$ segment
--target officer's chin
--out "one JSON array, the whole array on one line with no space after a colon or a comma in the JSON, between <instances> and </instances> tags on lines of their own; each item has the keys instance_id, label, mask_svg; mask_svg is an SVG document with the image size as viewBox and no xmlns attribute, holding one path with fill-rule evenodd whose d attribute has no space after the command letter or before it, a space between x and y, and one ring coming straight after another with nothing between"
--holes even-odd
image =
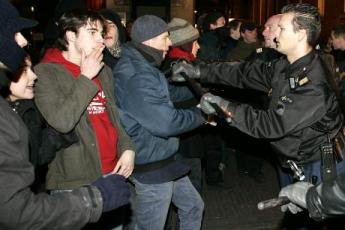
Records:
<instances>
[{"instance_id":1,"label":"officer's chin","mask_svg":"<svg viewBox=\"0 0 345 230\"><path fill-rule=\"evenodd\" d=\"M281 46L280 45L276 43L276 48L275 48L278 52L283 53L284 53Z\"/></svg>"}]
</instances>

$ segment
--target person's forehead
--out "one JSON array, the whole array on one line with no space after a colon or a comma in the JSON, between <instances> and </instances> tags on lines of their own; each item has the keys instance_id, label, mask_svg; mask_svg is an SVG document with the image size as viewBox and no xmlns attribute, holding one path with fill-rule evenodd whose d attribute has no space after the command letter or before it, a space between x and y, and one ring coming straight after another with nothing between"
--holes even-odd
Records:
<instances>
[{"instance_id":1,"label":"person's forehead","mask_svg":"<svg viewBox=\"0 0 345 230\"><path fill-rule=\"evenodd\" d=\"M279 25L282 25L291 24L291 22L293 18L293 14L291 13L287 13L283 14L279 22Z\"/></svg>"},{"instance_id":2,"label":"person's forehead","mask_svg":"<svg viewBox=\"0 0 345 230\"><path fill-rule=\"evenodd\" d=\"M225 21L225 18L223 16L219 18L215 21L218 22L223 23L221 22Z\"/></svg>"},{"instance_id":3,"label":"person's forehead","mask_svg":"<svg viewBox=\"0 0 345 230\"><path fill-rule=\"evenodd\" d=\"M155 37L156 38L160 39L164 39L169 37L169 33L167 32L165 32Z\"/></svg>"},{"instance_id":4,"label":"person's forehead","mask_svg":"<svg viewBox=\"0 0 345 230\"><path fill-rule=\"evenodd\" d=\"M112 21L107 19L106 21L105 19L105 23L108 25L114 25L116 24Z\"/></svg>"},{"instance_id":5,"label":"person's forehead","mask_svg":"<svg viewBox=\"0 0 345 230\"><path fill-rule=\"evenodd\" d=\"M102 23L100 23L102 22L98 20L92 21L89 20L83 27L83 28L90 29L99 29L103 27Z\"/></svg>"},{"instance_id":6,"label":"person's forehead","mask_svg":"<svg viewBox=\"0 0 345 230\"><path fill-rule=\"evenodd\" d=\"M266 23L265 22L265 27L268 27L277 26L280 20L280 18L278 17L271 17L271 19L270 17Z\"/></svg>"},{"instance_id":7,"label":"person's forehead","mask_svg":"<svg viewBox=\"0 0 345 230\"><path fill-rule=\"evenodd\" d=\"M255 29L251 30L245 30L244 34L245 33L252 33L257 31L256 27Z\"/></svg>"},{"instance_id":8,"label":"person's forehead","mask_svg":"<svg viewBox=\"0 0 345 230\"><path fill-rule=\"evenodd\" d=\"M165 32L161 34L161 36L166 37L170 36L169 35L169 32Z\"/></svg>"}]
</instances>

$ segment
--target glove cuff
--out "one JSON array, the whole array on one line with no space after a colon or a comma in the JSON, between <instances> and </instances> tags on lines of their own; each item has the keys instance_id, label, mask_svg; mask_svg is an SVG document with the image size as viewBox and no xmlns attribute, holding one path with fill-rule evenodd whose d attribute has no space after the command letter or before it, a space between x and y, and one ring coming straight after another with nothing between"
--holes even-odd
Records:
<instances>
[{"instance_id":1,"label":"glove cuff","mask_svg":"<svg viewBox=\"0 0 345 230\"><path fill-rule=\"evenodd\" d=\"M206 75L207 76L209 69L206 64L199 64L194 66L197 68L199 79L200 77L200 82L203 82L203 77L204 79Z\"/></svg>"},{"instance_id":2,"label":"glove cuff","mask_svg":"<svg viewBox=\"0 0 345 230\"><path fill-rule=\"evenodd\" d=\"M317 187L311 187L308 191L306 195L306 201L307 207L309 214L310 217L316 221L321 221L327 217L322 214L321 207L320 208L321 204L322 206L320 196L316 188Z\"/></svg>"},{"instance_id":3,"label":"glove cuff","mask_svg":"<svg viewBox=\"0 0 345 230\"><path fill-rule=\"evenodd\" d=\"M201 73L200 68L200 66L199 65L195 65L194 67L195 71L195 76L197 76L197 78L200 78Z\"/></svg>"},{"instance_id":4,"label":"glove cuff","mask_svg":"<svg viewBox=\"0 0 345 230\"><path fill-rule=\"evenodd\" d=\"M102 198L101 193L95 186L85 186L74 190L71 192L73 193L80 197L81 202L84 206L83 205L83 210L84 212L89 214L89 218L88 222L93 223L97 222L100 218L102 213L103 206L103 202Z\"/></svg>"},{"instance_id":5,"label":"glove cuff","mask_svg":"<svg viewBox=\"0 0 345 230\"><path fill-rule=\"evenodd\" d=\"M101 192L94 186L89 186L90 193L91 195L91 199L94 201L95 205L93 205L93 208L91 212L90 219L90 223L92 223L96 222L100 219L103 209L103 200Z\"/></svg>"},{"instance_id":6,"label":"glove cuff","mask_svg":"<svg viewBox=\"0 0 345 230\"><path fill-rule=\"evenodd\" d=\"M228 117L232 118L233 120L234 116L234 113L237 106L233 103L231 102L227 102L225 103L223 104L225 105L221 105L221 107Z\"/></svg>"}]
</instances>

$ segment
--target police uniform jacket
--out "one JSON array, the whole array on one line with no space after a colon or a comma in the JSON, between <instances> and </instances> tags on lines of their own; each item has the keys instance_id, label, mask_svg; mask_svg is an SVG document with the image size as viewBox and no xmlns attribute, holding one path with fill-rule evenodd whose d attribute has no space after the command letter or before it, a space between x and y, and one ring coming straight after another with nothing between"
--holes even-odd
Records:
<instances>
[{"instance_id":1,"label":"police uniform jacket","mask_svg":"<svg viewBox=\"0 0 345 230\"><path fill-rule=\"evenodd\" d=\"M200 66L201 78L201 82L217 83L234 86L242 88L251 88L271 93L271 98L268 110L258 110L247 104L231 105L231 109L234 114L231 125L237 128L243 132L254 137L261 138L268 138L275 152L279 154L283 163L287 159L292 159L300 163L305 163L320 160L320 145L327 142L327 131L331 139L335 136L341 127L342 123L342 118L336 97L334 93L329 86L325 77L325 72L322 67L320 57L313 51L291 64L290 64L285 57L266 63L261 61L247 62L238 64L224 63L217 63Z\"/></svg>"}]
</instances>

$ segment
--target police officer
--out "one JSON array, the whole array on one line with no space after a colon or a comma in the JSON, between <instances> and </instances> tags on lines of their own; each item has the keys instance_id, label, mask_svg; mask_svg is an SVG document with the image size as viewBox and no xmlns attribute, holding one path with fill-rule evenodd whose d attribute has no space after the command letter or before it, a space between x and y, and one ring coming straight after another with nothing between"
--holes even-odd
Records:
<instances>
[{"instance_id":1,"label":"police officer","mask_svg":"<svg viewBox=\"0 0 345 230\"><path fill-rule=\"evenodd\" d=\"M200 104L205 113L215 113L215 109L210 104L217 104L231 121L229 125L237 128L248 135L259 138L268 138L274 151L279 157L282 167L280 174L281 187L293 183L294 179L317 182L321 181L321 152L329 153L330 140L335 137L342 125L343 119L334 93L327 81L320 57L314 52L313 48L321 30L320 16L316 7L306 3L300 3L283 6L281 18L278 25L280 29L279 35L276 39L277 50L285 56L271 62L218 63L206 65L193 66L185 63L181 63L173 67L174 78L178 80L180 72L185 72L189 77L200 78L201 82L217 83L234 86L241 88L252 88L272 94L268 109L260 110L245 104L236 104L211 94L205 94L202 98ZM337 164L338 171L344 163Z\"/></svg>"},{"instance_id":2,"label":"police officer","mask_svg":"<svg viewBox=\"0 0 345 230\"><path fill-rule=\"evenodd\" d=\"M278 36L280 32L280 28L279 28L278 24L281 18L281 14L277 14L270 17L266 22L262 34L264 38L264 46L265 47L256 49L256 52L255 52L249 56L246 60L251 61L260 60L265 62L269 62L281 57L283 55L276 50L277 46L277 42L276 39Z\"/></svg>"}]
</instances>

